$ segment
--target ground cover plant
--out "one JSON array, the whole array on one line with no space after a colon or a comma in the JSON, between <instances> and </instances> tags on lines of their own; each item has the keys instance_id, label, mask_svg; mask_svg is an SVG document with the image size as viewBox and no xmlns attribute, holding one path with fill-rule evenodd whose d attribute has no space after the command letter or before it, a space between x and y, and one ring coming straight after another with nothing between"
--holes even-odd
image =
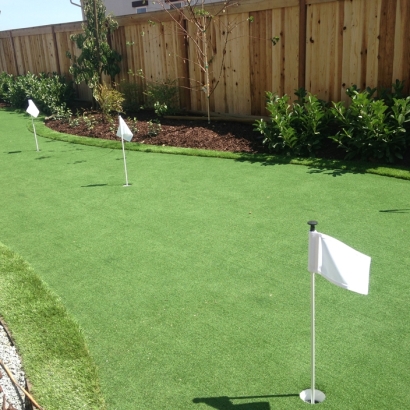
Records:
<instances>
[{"instance_id":1,"label":"ground cover plant","mask_svg":"<svg viewBox=\"0 0 410 410\"><path fill-rule=\"evenodd\" d=\"M269 160L253 160L251 155L236 154L236 160L127 151L127 165L131 187L125 188L121 152L113 145L106 149L39 137L40 152L36 153L28 116L0 110L3 127L0 133L2 176L0 181L1 241L24 257L61 300L80 325L98 369L108 409L240 409L306 408L297 395L310 384L310 275L307 270L307 220L319 219L318 229L343 241L372 257L370 293L367 297L345 291L317 278L317 386L327 394L323 409L365 409L406 408L408 401L410 333L407 324L407 272L410 260L406 245L409 241L408 220L410 212L408 180L370 175L359 169L294 166ZM81 139L96 144L100 139Z\"/></svg>"}]
</instances>

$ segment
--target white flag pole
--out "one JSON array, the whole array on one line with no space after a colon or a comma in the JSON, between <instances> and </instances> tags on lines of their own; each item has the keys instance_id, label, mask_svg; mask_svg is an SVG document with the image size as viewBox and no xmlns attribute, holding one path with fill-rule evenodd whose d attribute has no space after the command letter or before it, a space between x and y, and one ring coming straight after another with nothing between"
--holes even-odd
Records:
<instances>
[{"instance_id":1,"label":"white flag pole","mask_svg":"<svg viewBox=\"0 0 410 410\"><path fill-rule=\"evenodd\" d=\"M126 184L123 186L129 186L128 181L127 169L126 164L126 160L124 144L124 140L123 136L121 136L122 146L123 153L124 165L126 181Z\"/></svg>"},{"instance_id":2,"label":"white flag pole","mask_svg":"<svg viewBox=\"0 0 410 410\"><path fill-rule=\"evenodd\" d=\"M315 389L315 323L315 278L316 272L314 271L318 268L312 268L311 265L310 259L309 259L309 270L311 271L311 388L305 390L300 393L300 397L304 402L312 404L320 403L324 401L326 397L324 393L319 390ZM317 221L309 221L310 229L311 233L315 231L315 225L317 225ZM311 243L309 240L309 258L313 256L311 254ZM313 257L317 258L316 254L317 250L314 251L315 255Z\"/></svg>"},{"instance_id":3,"label":"white flag pole","mask_svg":"<svg viewBox=\"0 0 410 410\"><path fill-rule=\"evenodd\" d=\"M311 275L311 401L310 399L311 404L315 404L315 276L316 272L312 272ZM310 226L310 231L315 231L315 225L318 223L315 221L309 221L308 223Z\"/></svg>"},{"instance_id":4,"label":"white flag pole","mask_svg":"<svg viewBox=\"0 0 410 410\"><path fill-rule=\"evenodd\" d=\"M39 151L38 140L37 141L36 131L34 123L33 115L31 118L32 118L32 124L34 132L36 146L36 150Z\"/></svg>"},{"instance_id":5,"label":"white flag pole","mask_svg":"<svg viewBox=\"0 0 410 410\"><path fill-rule=\"evenodd\" d=\"M133 134L128 127L120 115L119 116L119 127L116 135L121 138L122 143L122 147L124 164L126 183L123 187L129 187L128 178L126 163L126 159L124 143L124 139L128 140L126 141L131 141Z\"/></svg>"},{"instance_id":6,"label":"white flag pole","mask_svg":"<svg viewBox=\"0 0 410 410\"><path fill-rule=\"evenodd\" d=\"M315 273L311 273L311 393L311 404L315 404Z\"/></svg>"},{"instance_id":7,"label":"white flag pole","mask_svg":"<svg viewBox=\"0 0 410 410\"><path fill-rule=\"evenodd\" d=\"M28 99L28 107L26 110L27 113L29 113L32 119L32 123L34 134L36 145L37 153L39 150L38 143L35 126L34 123L34 117L37 117L39 114L39 110L31 99Z\"/></svg>"}]
</instances>

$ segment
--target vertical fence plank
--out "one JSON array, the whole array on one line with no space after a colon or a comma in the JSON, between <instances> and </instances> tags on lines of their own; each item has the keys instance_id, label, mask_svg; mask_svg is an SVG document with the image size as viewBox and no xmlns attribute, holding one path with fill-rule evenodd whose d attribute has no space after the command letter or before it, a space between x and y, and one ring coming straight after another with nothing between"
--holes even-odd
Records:
<instances>
[{"instance_id":1,"label":"vertical fence plank","mask_svg":"<svg viewBox=\"0 0 410 410\"><path fill-rule=\"evenodd\" d=\"M221 26L208 33L211 49L214 54L211 76L213 84L219 83L210 101L212 111L260 115L265 113L265 91L271 91L294 98L293 91L302 86L326 100L347 100L345 89L355 83L360 88L381 86L389 87L396 78L405 81L405 91L410 92L410 52L408 46L410 39L410 0L244 0L236 8L231 8L218 19ZM162 11L149 16L127 16L119 18L120 28L110 36L112 46L123 56L117 81L135 82L145 89L147 82L169 79L179 81L181 106L200 111L206 110L206 97L199 84L204 84L204 73L198 65L197 50L191 41L186 40L168 13ZM68 37L82 29L76 22L58 25L0 32L0 70L15 74L58 71L68 76L70 61L66 56L66 50L77 56L79 52ZM224 55L223 50L226 37L221 27L241 22L233 31ZM195 37L196 29L192 24L184 21L189 33ZM90 94L82 84L78 89L81 96L88 98ZM128 74L128 69L135 73L142 69L144 77ZM279 43L273 47L272 37L280 37ZM253 24L245 20L250 16L254 18ZM158 22L154 25L149 23L150 17ZM127 41L135 42L133 46L127 46ZM222 65L221 77L219 70Z\"/></svg>"},{"instance_id":2,"label":"vertical fence plank","mask_svg":"<svg viewBox=\"0 0 410 410\"><path fill-rule=\"evenodd\" d=\"M399 0L397 3L395 32L394 47L393 78L392 76L393 83L396 79L401 80L408 78L408 73L410 73L410 50L409 46L410 42L410 3L406 0ZM408 79L404 84L404 93L410 93L410 84Z\"/></svg>"},{"instance_id":3,"label":"vertical fence plank","mask_svg":"<svg viewBox=\"0 0 410 410\"><path fill-rule=\"evenodd\" d=\"M396 17L396 12L397 0L382 0L381 7L380 40L379 48L378 81L378 86L384 88L390 88L392 83L394 54L394 47L392 47L394 40Z\"/></svg>"},{"instance_id":4,"label":"vertical fence plank","mask_svg":"<svg viewBox=\"0 0 410 410\"><path fill-rule=\"evenodd\" d=\"M336 2L330 3L309 5L307 16L307 35L308 43L306 49L306 86L308 91L319 96L326 101L340 99L340 93L341 71L339 67L340 61L342 42L343 22L340 15L340 5Z\"/></svg>"},{"instance_id":5,"label":"vertical fence plank","mask_svg":"<svg viewBox=\"0 0 410 410\"><path fill-rule=\"evenodd\" d=\"M306 0L299 0L299 26L298 24L299 30L299 61L298 68L299 66L298 77L298 88L306 88L306 53L307 37L306 30L307 20Z\"/></svg>"}]
</instances>

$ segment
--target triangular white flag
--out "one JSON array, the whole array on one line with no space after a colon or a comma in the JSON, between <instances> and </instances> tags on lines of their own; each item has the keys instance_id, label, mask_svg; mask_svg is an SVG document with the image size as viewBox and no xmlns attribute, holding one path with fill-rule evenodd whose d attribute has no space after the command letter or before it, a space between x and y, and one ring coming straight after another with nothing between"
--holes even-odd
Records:
<instances>
[{"instance_id":1,"label":"triangular white flag","mask_svg":"<svg viewBox=\"0 0 410 410\"><path fill-rule=\"evenodd\" d=\"M29 103L27 110L25 111L31 115L31 116L36 117L39 115L39 111L35 104L34 103L30 98L28 101L28 105Z\"/></svg>"},{"instance_id":2,"label":"triangular white flag","mask_svg":"<svg viewBox=\"0 0 410 410\"><path fill-rule=\"evenodd\" d=\"M119 116L119 127L116 135L121 138L129 142L130 142L133 136L133 134L121 116Z\"/></svg>"},{"instance_id":3,"label":"triangular white flag","mask_svg":"<svg viewBox=\"0 0 410 410\"><path fill-rule=\"evenodd\" d=\"M357 251L334 238L316 231L309 232L309 247L308 270L313 273L318 273L337 286L362 294L367 295L369 286L369 279L371 258Z\"/></svg>"}]
</instances>

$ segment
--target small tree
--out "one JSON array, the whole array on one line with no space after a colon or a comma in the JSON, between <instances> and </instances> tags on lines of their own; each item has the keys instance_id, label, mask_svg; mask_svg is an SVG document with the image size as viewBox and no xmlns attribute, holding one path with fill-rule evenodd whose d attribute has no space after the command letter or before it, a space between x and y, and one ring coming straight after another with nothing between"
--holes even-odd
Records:
<instances>
[{"instance_id":1,"label":"small tree","mask_svg":"<svg viewBox=\"0 0 410 410\"><path fill-rule=\"evenodd\" d=\"M110 76L113 82L114 78L120 71L118 63L121 61L121 57L116 51L111 49L108 39L110 32L118 28L118 24L111 15L105 16L106 8L101 0L84 0L84 13L86 18L86 22L82 24L83 33L73 35L69 36L81 51L79 58L72 56L70 52L67 52L67 56L74 62L69 70L77 84L85 81L90 88L95 88L98 84L102 84L102 74L104 73Z\"/></svg>"},{"instance_id":2,"label":"small tree","mask_svg":"<svg viewBox=\"0 0 410 410\"><path fill-rule=\"evenodd\" d=\"M214 8L214 12L211 12L209 7L205 8L205 0L182 0L184 7L180 8L172 7L172 2L169 0L155 0L170 16L177 25L179 31L193 46L196 51L195 59L190 58L199 68L203 75L203 80L194 87L201 90L206 93L207 103L208 123L210 123L210 98L219 83L219 79L223 71L224 61L229 37L233 31L241 22L225 23L224 25L222 17L229 7L238 6L238 2L233 0L225 0L222 4L218 3ZM222 57L219 67L211 68L215 60L215 54L211 44L211 40L210 35L212 26L215 31L219 31L223 40L222 48L220 52ZM250 17L246 21L252 22L254 18ZM213 73L214 79L210 80ZM150 21L151 25L156 23ZM171 8L167 8L170 4Z\"/></svg>"}]
</instances>

